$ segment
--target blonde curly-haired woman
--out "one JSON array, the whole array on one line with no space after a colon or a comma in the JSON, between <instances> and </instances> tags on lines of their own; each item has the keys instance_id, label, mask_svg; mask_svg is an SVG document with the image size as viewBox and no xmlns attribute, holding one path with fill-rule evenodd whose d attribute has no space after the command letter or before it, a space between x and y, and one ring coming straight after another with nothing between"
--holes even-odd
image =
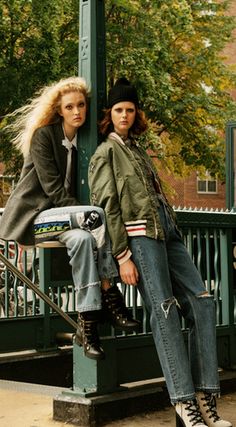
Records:
<instances>
[{"instance_id":1,"label":"blonde curly-haired woman","mask_svg":"<svg viewBox=\"0 0 236 427\"><path fill-rule=\"evenodd\" d=\"M84 346L84 352L87 357L94 359L104 359L104 352L101 346L97 330L97 325L104 313L113 326L125 330L133 330L138 328L139 323L129 315L122 296L117 286L111 285L111 280L117 276L117 269L111 254L103 209L87 206L81 206L76 196L76 163L74 159L79 139L79 131L85 122L88 108L89 91L84 79L77 77L71 77L42 88L28 104L15 111L12 115L15 120L7 127L15 133L14 143L20 148L24 156L24 164L18 184L7 202L0 224L0 238L7 240L14 240L25 246L53 239L58 240L66 246L72 269L73 280L77 291L78 317L78 328L76 334L76 343Z\"/></svg>"}]
</instances>

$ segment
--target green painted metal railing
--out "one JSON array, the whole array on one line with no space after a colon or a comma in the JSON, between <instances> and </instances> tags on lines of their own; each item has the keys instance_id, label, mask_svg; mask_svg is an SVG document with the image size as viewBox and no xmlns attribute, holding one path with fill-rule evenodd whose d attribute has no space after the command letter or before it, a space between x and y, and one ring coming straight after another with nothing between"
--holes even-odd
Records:
<instances>
[{"instance_id":1,"label":"green painted metal railing","mask_svg":"<svg viewBox=\"0 0 236 427\"><path fill-rule=\"evenodd\" d=\"M182 209L176 209L179 222L187 248L200 272L209 292L214 295L216 306L217 339L219 364L225 368L231 368L236 366L236 273L235 265L236 239L236 212L201 211ZM157 377L162 375L149 326L149 317L143 305L139 294L134 287L124 287L127 305L142 322L143 326L141 333L115 335L114 330L105 324L101 329L102 340L107 356L105 361L98 362L84 358L82 348L73 345L74 359L74 376L73 393L85 396L93 394L100 394L116 390L124 383L138 381ZM0 352L7 352L26 349L48 350L57 348L57 338L59 332L74 332L66 322L62 319L43 301L39 301L38 297L6 269L4 265L1 265L0 307L0 322L1 332ZM23 251L13 242L2 244L1 249L11 262L29 276L55 303L76 320L76 295L68 266L68 259L64 248ZM183 321L183 333L187 336L187 332ZM135 363L137 351L139 355L139 362ZM140 371L140 359L143 363Z\"/></svg>"},{"instance_id":2,"label":"green painted metal railing","mask_svg":"<svg viewBox=\"0 0 236 427\"><path fill-rule=\"evenodd\" d=\"M236 122L232 121L227 123L226 128L226 206L228 209L236 211Z\"/></svg>"}]
</instances>

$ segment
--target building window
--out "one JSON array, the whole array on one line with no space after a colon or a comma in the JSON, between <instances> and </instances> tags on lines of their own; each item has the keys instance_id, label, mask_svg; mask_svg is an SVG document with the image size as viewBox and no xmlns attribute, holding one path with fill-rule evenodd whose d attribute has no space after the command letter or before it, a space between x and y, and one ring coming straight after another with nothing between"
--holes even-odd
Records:
<instances>
[{"instance_id":1,"label":"building window","mask_svg":"<svg viewBox=\"0 0 236 427\"><path fill-rule=\"evenodd\" d=\"M0 187L2 190L2 194L7 196L10 195L14 188L14 177L12 176L2 176L4 175L0 176Z\"/></svg>"},{"instance_id":2,"label":"building window","mask_svg":"<svg viewBox=\"0 0 236 427\"><path fill-rule=\"evenodd\" d=\"M207 173L206 174L204 177L197 177L197 191L198 193L211 194L216 194L217 192L217 179L209 175L211 174Z\"/></svg>"}]
</instances>

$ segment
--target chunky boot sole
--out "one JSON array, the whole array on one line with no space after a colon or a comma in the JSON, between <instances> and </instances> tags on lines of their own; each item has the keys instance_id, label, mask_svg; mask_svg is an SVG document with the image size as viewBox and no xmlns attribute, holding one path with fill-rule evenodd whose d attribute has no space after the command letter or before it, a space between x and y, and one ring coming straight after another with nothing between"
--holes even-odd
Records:
<instances>
[{"instance_id":1,"label":"chunky boot sole","mask_svg":"<svg viewBox=\"0 0 236 427\"><path fill-rule=\"evenodd\" d=\"M137 332L140 330L141 324L140 322L135 320L135 321L121 319L118 323L118 321L113 319L109 319L112 326L116 329L121 330L127 332Z\"/></svg>"},{"instance_id":2,"label":"chunky boot sole","mask_svg":"<svg viewBox=\"0 0 236 427\"><path fill-rule=\"evenodd\" d=\"M186 427L185 423L184 422L180 416L176 413L176 427Z\"/></svg>"},{"instance_id":3,"label":"chunky boot sole","mask_svg":"<svg viewBox=\"0 0 236 427\"><path fill-rule=\"evenodd\" d=\"M91 359L96 360L102 360L105 358L105 354L102 348L98 350L95 351L97 352L88 351L91 350L91 346L88 345L90 344L85 344L84 346L83 339L79 337L77 336L79 335L75 335L75 344L76 344L81 347L83 347L84 353L85 356ZM87 345L88 347L88 348L86 347Z\"/></svg>"}]
</instances>

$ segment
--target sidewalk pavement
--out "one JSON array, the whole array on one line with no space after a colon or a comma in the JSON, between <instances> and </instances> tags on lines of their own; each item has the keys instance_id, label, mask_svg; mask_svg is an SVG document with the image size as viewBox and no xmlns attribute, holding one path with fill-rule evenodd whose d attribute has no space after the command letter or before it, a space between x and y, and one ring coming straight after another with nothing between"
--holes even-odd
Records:
<instances>
[{"instance_id":1,"label":"sidewalk pavement","mask_svg":"<svg viewBox=\"0 0 236 427\"><path fill-rule=\"evenodd\" d=\"M53 420L53 398L63 390L62 388L45 386L33 384L19 383L10 381L0 380L0 427L62 427L69 426L68 423L58 422ZM127 418L121 420L108 423L105 427L160 427L164 426L169 427L175 427L175 416L173 407L171 407L158 411ZM236 392L225 394L218 400L218 409L221 417L232 422L233 426L236 427Z\"/></svg>"}]
</instances>

